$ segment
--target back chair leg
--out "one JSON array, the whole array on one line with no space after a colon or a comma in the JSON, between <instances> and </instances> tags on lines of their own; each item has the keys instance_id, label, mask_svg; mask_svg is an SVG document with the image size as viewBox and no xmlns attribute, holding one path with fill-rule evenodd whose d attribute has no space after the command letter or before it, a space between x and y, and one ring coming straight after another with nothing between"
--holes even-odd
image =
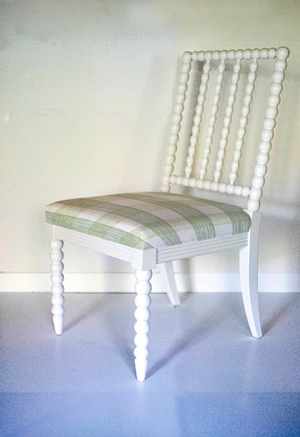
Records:
<instances>
[{"instance_id":1,"label":"back chair leg","mask_svg":"<svg viewBox=\"0 0 300 437\"><path fill-rule=\"evenodd\" d=\"M171 302L174 306L176 306L180 305L180 299L177 290L174 274L173 266L173 262L169 262L161 264L161 272L164 279L164 281L167 287L167 290L168 296Z\"/></svg>"},{"instance_id":2,"label":"back chair leg","mask_svg":"<svg viewBox=\"0 0 300 437\"><path fill-rule=\"evenodd\" d=\"M135 359L136 374L138 381L144 381L146 376L147 362L147 358L149 354L148 349L149 339L148 335L149 329L149 325L148 321L150 317L150 310L149 310L151 299L149 295L151 291L151 285L150 280L152 276L152 270L136 270L136 277L137 281L135 286L135 290L137 294L135 298L135 306L136 304L135 316L136 322L134 327L136 334L134 340L136 346L134 351Z\"/></svg>"},{"instance_id":3,"label":"back chair leg","mask_svg":"<svg viewBox=\"0 0 300 437\"><path fill-rule=\"evenodd\" d=\"M262 336L261 326L258 301L258 245L260 214L258 213L254 213L252 219L252 223L249 238L249 245L241 248L239 253L240 273L242 292L244 306L248 322L252 335L257 338Z\"/></svg>"},{"instance_id":4,"label":"back chair leg","mask_svg":"<svg viewBox=\"0 0 300 437\"><path fill-rule=\"evenodd\" d=\"M62 250L63 246L63 241L57 240L51 240L50 243L51 252L50 253L51 265L50 265L52 274L51 275L51 279L52 285L51 289L52 293L52 302L53 306L52 308L53 320L55 332L58 336L62 333L63 323L64 309L63 305L64 303L64 299L63 295L64 289L63 283L64 277L62 273L64 266L62 260L64 255Z\"/></svg>"}]
</instances>

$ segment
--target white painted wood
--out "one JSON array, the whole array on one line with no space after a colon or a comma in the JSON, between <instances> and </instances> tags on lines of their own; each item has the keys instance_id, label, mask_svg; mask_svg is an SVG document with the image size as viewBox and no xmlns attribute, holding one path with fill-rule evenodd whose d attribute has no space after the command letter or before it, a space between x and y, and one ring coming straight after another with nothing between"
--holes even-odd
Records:
<instances>
[{"instance_id":1,"label":"white painted wood","mask_svg":"<svg viewBox=\"0 0 300 437\"><path fill-rule=\"evenodd\" d=\"M242 115L240 118L239 124L238 137L235 144L235 150L233 154L233 160L231 166L231 171L229 175L229 181L230 185L233 185L237 177L237 171L239 166L239 162L241 155L241 150L243 146L244 142L244 138L246 133L246 126L248 122L248 115L250 111L250 106L252 98L252 94L254 89L254 83L257 76L256 73L258 66L256 57L250 65L250 72L248 75L248 83L246 89L246 94L244 98L244 105L242 108ZM238 194L236 189L233 194ZM247 196L249 195L250 191L247 191Z\"/></svg>"},{"instance_id":2,"label":"white painted wood","mask_svg":"<svg viewBox=\"0 0 300 437\"><path fill-rule=\"evenodd\" d=\"M52 308L53 320L55 332L58 336L62 333L64 312L64 299L63 295L64 289L63 283L64 277L62 273L64 266L62 262L63 256L62 247L63 249L63 241L57 240L50 240L50 246L51 250L50 255L51 263L50 267L52 272L51 276L52 288L51 286L52 298L52 302L53 306Z\"/></svg>"},{"instance_id":3,"label":"white painted wood","mask_svg":"<svg viewBox=\"0 0 300 437\"><path fill-rule=\"evenodd\" d=\"M53 226L54 230L54 238L90 249L112 257L114 257L126 261L131 262L132 257L131 248L117 243L105 240L85 234L81 233L57 226Z\"/></svg>"},{"instance_id":4,"label":"white painted wood","mask_svg":"<svg viewBox=\"0 0 300 437\"><path fill-rule=\"evenodd\" d=\"M131 249L131 264L134 269L139 270L146 270L151 269L151 270L156 268L157 253L156 249L141 250L137 249Z\"/></svg>"},{"instance_id":5,"label":"white painted wood","mask_svg":"<svg viewBox=\"0 0 300 437\"><path fill-rule=\"evenodd\" d=\"M249 234L249 244L241 249L239 254L240 272L242 292L244 306L248 322L252 335L258 338L262 336L261 326L259 313L258 296L258 253L259 237L260 213L255 212L251 214L252 216L252 222Z\"/></svg>"},{"instance_id":6,"label":"white painted wood","mask_svg":"<svg viewBox=\"0 0 300 437\"><path fill-rule=\"evenodd\" d=\"M289 55L288 48L282 47L277 50L276 55L277 59L275 62L275 70L273 76L273 81L270 88L270 94L268 100L268 107L266 111L266 117L264 123L264 129L261 135L261 142L259 146L259 152L256 160L257 164L254 170L254 176L252 180L252 186L250 192L250 198L247 204L248 211L258 211L260 206L260 201L262 194L262 188L265 182L264 177L267 170L267 163L269 159L269 152L271 148L271 142L274 133L275 121L278 111L278 106L280 102L280 98L279 96L282 90L282 83L284 79L284 72L287 66L286 60Z\"/></svg>"},{"instance_id":7,"label":"white painted wood","mask_svg":"<svg viewBox=\"0 0 300 437\"><path fill-rule=\"evenodd\" d=\"M175 160L180 127L173 124L171 137L172 147L168 149L168 153L172 153L172 158L168 155L163 184L163 191L170 191L170 184L188 187L215 191L232 195L248 197L247 210L256 211L260 208L260 203L271 143L280 100L279 96L282 90L282 83L284 79L284 72L287 65L286 60L289 55L289 50L284 47L267 49L215 51L184 53L183 68L190 71L191 62L204 62L199 90L198 103L195 110L194 124L192 126L189 146L184 175L173 174L173 164ZM266 113L266 117L263 123L260 146L251 186L235 185L239 163L245 138L251 101L253 97L254 83L256 79L259 58L262 62L267 59L275 59L272 80ZM250 69L244 102L240 119L229 177L229 183L219 183L233 109L233 104L237 87L237 83L242 62L246 62ZM213 181L205 178L210 155L221 92L226 91L223 84L225 65L232 60L236 61L231 81L228 98L215 167ZM217 79L208 121L209 126L204 144L199 146L203 148L198 179L190 177L195 156L201 119L203 115L204 106L203 105L211 69L212 61L219 61ZM189 82L189 74L184 74L185 86L181 88L184 94L179 98L183 101L186 97L186 93ZM210 105L206 97L206 106ZM183 104L178 109L183 110ZM181 123L182 117L181 111L180 118Z\"/></svg>"},{"instance_id":8,"label":"white painted wood","mask_svg":"<svg viewBox=\"0 0 300 437\"><path fill-rule=\"evenodd\" d=\"M167 288L167 292L170 300L173 305L176 306L180 305L180 299L177 290L174 273L173 266L173 262L167 262L161 264L161 272L165 282Z\"/></svg>"},{"instance_id":9,"label":"white painted wood","mask_svg":"<svg viewBox=\"0 0 300 437\"><path fill-rule=\"evenodd\" d=\"M187 243L175 246L161 247L157 249L157 264L164 263L171 261L182 259L218 252L222 250L233 248L237 248L248 244L248 233L244 233L220 238L216 238L209 240L205 240L197 242Z\"/></svg>"},{"instance_id":10,"label":"white painted wood","mask_svg":"<svg viewBox=\"0 0 300 437\"><path fill-rule=\"evenodd\" d=\"M150 299L152 270L159 264L163 264L162 272L166 279L169 297L174 306L180 303L176 287L172 265L172 261L211 253L231 248L240 248L240 273L244 306L252 335L258 337L262 336L259 315L257 288L258 242L260 216L257 212L262 192L273 132L286 64L289 53L288 49L282 47L278 49L216 51L212 52L184 52L175 101L173 117L164 173L162 192L169 192L170 184L174 184L248 197L247 212L252 218L252 225L249 233L216 238L214 239L142 251L59 227L54 227L54 237L50 244L51 254L53 320L56 334L62 334L64 307L63 288L63 240L130 262L136 270L135 327L134 350L137 379L143 382L146 376L149 338ZM235 185L247 121L257 68L257 61L259 59L276 58L274 72L262 135L251 187ZM192 61L205 62L199 90L198 102L186 162L185 175L174 175L173 171L187 88ZM228 184L219 182L231 118L242 59L252 60L242 111ZM236 60L227 104L213 181L203 179L206 174L222 86L226 60ZM198 180L190 178L208 81L211 61L219 61L217 79L210 112L208 132L205 141Z\"/></svg>"},{"instance_id":11,"label":"white painted wood","mask_svg":"<svg viewBox=\"0 0 300 437\"><path fill-rule=\"evenodd\" d=\"M248 197L250 194L250 187L237 185L233 185L224 183L220 183L206 179L205 181L199 179L193 178L184 178L173 174L170 178L170 183L172 183L189 187L194 188L204 189L208 191L212 190L213 191L217 191L221 193L225 193L234 195L239 196Z\"/></svg>"},{"instance_id":12,"label":"white painted wood","mask_svg":"<svg viewBox=\"0 0 300 437\"><path fill-rule=\"evenodd\" d=\"M223 166L223 160L225 153L225 148L227 144L228 140L229 129L231 122L231 117L237 89L237 85L239 78L239 73L241 68L241 64L240 59L237 59L234 68L234 73L232 74L231 83L227 104L225 111L226 116L224 117L223 124L223 128L221 132L221 138L219 144L219 149L217 159L215 164L214 181L211 185L211 190L217 191L216 183L218 182L221 175L221 171Z\"/></svg>"},{"instance_id":13,"label":"white painted wood","mask_svg":"<svg viewBox=\"0 0 300 437\"><path fill-rule=\"evenodd\" d=\"M207 84L209 80L210 63L210 59L207 59L203 67L203 72L201 77L201 81L199 89L199 94L198 96L196 110L195 109L196 114L194 118L194 123L192 129L192 133L190 139L190 143L188 151L188 156L186 161L185 174L188 179L192 171L192 167L194 160L194 155L196 150L196 146L198 139L198 137L202 115L204 108L205 97L207 89Z\"/></svg>"},{"instance_id":14,"label":"white painted wood","mask_svg":"<svg viewBox=\"0 0 300 437\"><path fill-rule=\"evenodd\" d=\"M215 87L215 92L213 98L209 120L209 125L206 138L203 152L203 156L201 162L201 168L199 172L199 178L202 182L207 171L207 167L210 153L213 136L215 128L216 116L219 108L218 105L220 98L220 94L224 77L225 64L225 60L223 59L219 62L217 78L217 83ZM209 59L212 53L208 52L204 55Z\"/></svg>"},{"instance_id":15,"label":"white painted wood","mask_svg":"<svg viewBox=\"0 0 300 437\"><path fill-rule=\"evenodd\" d=\"M149 354L148 349L149 339L148 335L149 329L149 325L148 321L150 317L150 310L149 310L151 299L149 295L151 291L151 284L150 282L152 275L151 269L142 271L138 269L136 272L136 277L137 281L135 286L135 290L137 294L135 300L136 309L134 314L136 321L134 327L136 334L134 340L136 346L134 351L135 359L136 374L138 381L144 381L146 376L147 364L147 358Z\"/></svg>"}]
</instances>

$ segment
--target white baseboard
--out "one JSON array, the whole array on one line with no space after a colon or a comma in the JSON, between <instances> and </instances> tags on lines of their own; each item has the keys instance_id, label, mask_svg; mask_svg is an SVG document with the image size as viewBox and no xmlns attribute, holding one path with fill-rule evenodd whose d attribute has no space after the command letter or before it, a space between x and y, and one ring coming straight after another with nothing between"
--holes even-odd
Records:
<instances>
[{"instance_id":1,"label":"white baseboard","mask_svg":"<svg viewBox=\"0 0 300 437\"><path fill-rule=\"evenodd\" d=\"M66 292L133 292L134 290L135 279L133 273L66 273L64 283ZM178 290L180 292L188 291L201 292L233 292L240 291L240 283L238 274L187 274L175 273ZM0 273L0 292L46 292L50 290L50 278L48 273ZM300 292L300 274L261 274L259 277L259 292ZM152 279L153 292L165 292L166 290L160 274L155 272Z\"/></svg>"}]
</instances>

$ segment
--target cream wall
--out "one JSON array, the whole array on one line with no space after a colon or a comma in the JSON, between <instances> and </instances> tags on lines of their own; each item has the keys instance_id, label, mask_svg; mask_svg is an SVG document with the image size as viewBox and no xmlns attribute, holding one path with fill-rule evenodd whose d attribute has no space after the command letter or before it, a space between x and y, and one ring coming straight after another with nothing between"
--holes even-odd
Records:
<instances>
[{"instance_id":1,"label":"cream wall","mask_svg":"<svg viewBox=\"0 0 300 437\"><path fill-rule=\"evenodd\" d=\"M44 205L59 199L131 191L159 189L176 76L178 57L185 50L198 50L265 47L287 45L291 52L264 194L260 267L260 290L297 291L300 282L299 259L299 197L300 175L299 169L300 111L299 87L300 55L300 2L272 0L124 1L73 0L69 1L41 0L7 0L0 2L0 139L1 211L0 290L43 291L48 289L48 238L44 217ZM67 283L69 290L128 291L132 288L131 267L125 263L72 246L65 246L65 271L70 273ZM222 255L212 255L176 264L176 271L185 273L179 289L212 290L238 289L236 252L227 252L225 260ZM157 288L162 289L161 281L156 277Z\"/></svg>"}]
</instances>

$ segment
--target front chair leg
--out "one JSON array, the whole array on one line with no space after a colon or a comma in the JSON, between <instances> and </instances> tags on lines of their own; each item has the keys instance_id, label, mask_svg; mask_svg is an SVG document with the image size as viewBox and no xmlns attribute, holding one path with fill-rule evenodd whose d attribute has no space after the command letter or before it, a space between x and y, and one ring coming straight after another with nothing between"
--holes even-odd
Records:
<instances>
[{"instance_id":1,"label":"front chair leg","mask_svg":"<svg viewBox=\"0 0 300 437\"><path fill-rule=\"evenodd\" d=\"M136 270L136 277L137 281L135 286L135 290L137 294L135 298L135 306L136 304L135 316L136 322L134 327L136 334L134 340L136 347L134 351L136 374L138 381L144 381L146 375L148 351L149 337L148 338L149 326L148 321L150 317L150 312L149 308L151 301L151 299L149 295L151 291L151 285L150 280L152 276L152 270Z\"/></svg>"},{"instance_id":2,"label":"front chair leg","mask_svg":"<svg viewBox=\"0 0 300 437\"><path fill-rule=\"evenodd\" d=\"M52 272L51 276L52 288L51 286L52 296L52 302L53 306L52 308L53 320L55 332L58 336L62 333L63 323L64 308L63 306L64 302L63 291L64 293L64 288L63 284L64 276L62 273L64 266L62 260L64 255L62 250L63 246L63 241L57 240L50 240L50 246L51 250L50 255L51 263L50 267Z\"/></svg>"}]
</instances>

